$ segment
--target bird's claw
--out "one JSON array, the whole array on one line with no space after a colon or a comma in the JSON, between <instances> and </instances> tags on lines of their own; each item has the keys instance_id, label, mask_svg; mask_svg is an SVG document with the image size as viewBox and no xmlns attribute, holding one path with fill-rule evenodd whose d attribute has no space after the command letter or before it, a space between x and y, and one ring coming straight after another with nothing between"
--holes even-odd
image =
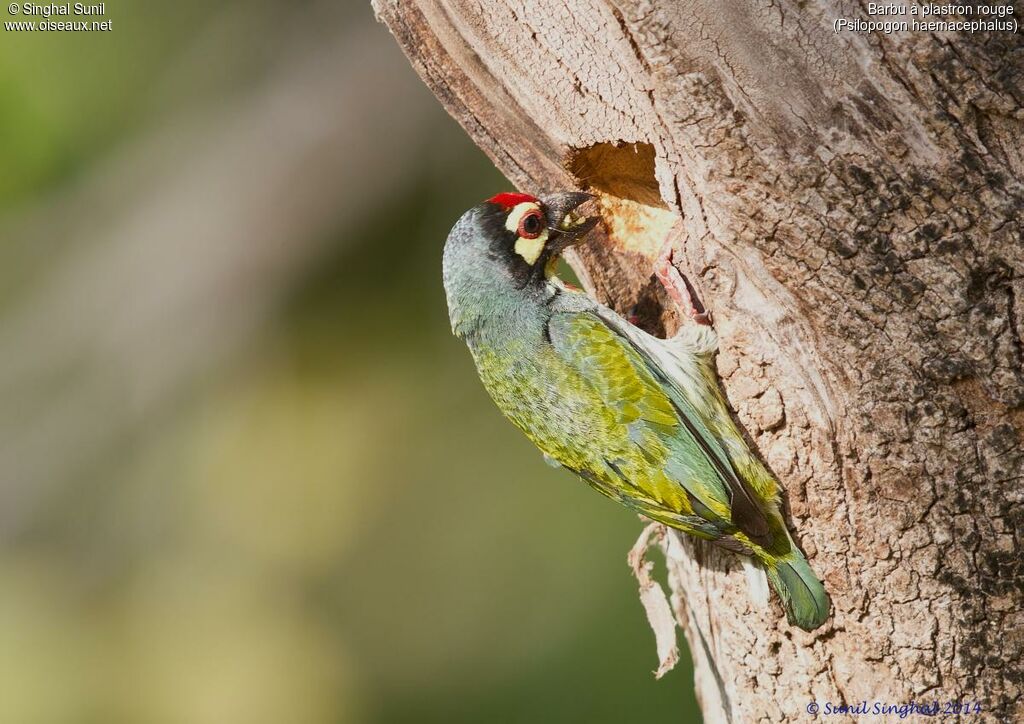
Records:
<instances>
[{"instance_id":1,"label":"bird's claw","mask_svg":"<svg viewBox=\"0 0 1024 724\"><path fill-rule=\"evenodd\" d=\"M696 323L710 327L713 323L711 312L705 308L688 278L680 272L674 261L675 250L671 240L665 247L654 266L654 273L669 295L679 308L687 313Z\"/></svg>"}]
</instances>

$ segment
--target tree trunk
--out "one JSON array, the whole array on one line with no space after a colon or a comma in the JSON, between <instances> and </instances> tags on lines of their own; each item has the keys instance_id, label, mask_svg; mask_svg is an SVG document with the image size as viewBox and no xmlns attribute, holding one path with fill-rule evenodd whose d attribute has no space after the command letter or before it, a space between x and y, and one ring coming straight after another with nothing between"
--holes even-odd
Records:
<instances>
[{"instance_id":1,"label":"tree trunk","mask_svg":"<svg viewBox=\"0 0 1024 724\"><path fill-rule=\"evenodd\" d=\"M653 328L664 298L651 277L651 262L667 235L674 235L723 341L717 365L730 400L751 441L785 486L790 527L833 598L833 616L823 628L808 634L787 625L778 602L753 603L736 556L689 540L668 553L673 604L695 660L697 692L707 721L779 721L806 716L809 704L844 703L979 702L983 720L1023 720L1024 570L1020 554L1024 517L1024 241L1024 44L1016 31L833 33L836 18L878 20L856 4L783 0L768 5L751 1L597 0L375 0L377 12L441 102L519 188L540 193L575 186L598 191L607 230L571 260L591 293L620 311L634 309ZM905 15L894 20L946 20Z\"/></svg>"}]
</instances>

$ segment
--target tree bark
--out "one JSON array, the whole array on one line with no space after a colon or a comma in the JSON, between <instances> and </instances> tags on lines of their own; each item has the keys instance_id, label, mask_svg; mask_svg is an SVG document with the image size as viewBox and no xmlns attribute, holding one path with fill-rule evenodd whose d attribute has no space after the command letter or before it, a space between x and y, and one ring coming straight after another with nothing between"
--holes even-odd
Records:
<instances>
[{"instance_id":1,"label":"tree bark","mask_svg":"<svg viewBox=\"0 0 1024 724\"><path fill-rule=\"evenodd\" d=\"M723 341L717 365L727 394L752 442L785 486L790 527L833 598L833 616L825 627L808 634L787 625L778 603L754 604L735 555L689 541L668 550L673 605L695 661L697 691L707 721L779 721L806 716L809 703L979 702L982 720L1023 720L1024 570L1020 555L1024 504L1024 241L1024 44L1016 31L833 33L835 18L866 18L866 6L838 2L611 0L375 0L377 11L440 101L519 189L542 192L576 186L598 191L607 229L572 260L589 291L622 312L633 308L653 328L665 298L651 278L651 262L665 239L674 235Z\"/></svg>"}]
</instances>

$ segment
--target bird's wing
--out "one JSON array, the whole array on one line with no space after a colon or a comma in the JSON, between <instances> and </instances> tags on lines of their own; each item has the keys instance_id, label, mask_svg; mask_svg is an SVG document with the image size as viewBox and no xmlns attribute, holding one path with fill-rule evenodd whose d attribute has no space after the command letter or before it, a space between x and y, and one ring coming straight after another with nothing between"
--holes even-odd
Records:
<instances>
[{"instance_id":1,"label":"bird's wing","mask_svg":"<svg viewBox=\"0 0 1024 724\"><path fill-rule=\"evenodd\" d=\"M639 448L651 468L660 469L671 483L684 489L695 513L706 519L730 522L756 542L770 540L771 534L767 517L752 491L737 474L721 443L708 428L689 399L649 350L638 345L612 322L594 313L555 313L547 326L552 345L563 359L575 368L621 424L628 428L630 438ZM623 472L633 485L644 486L643 476ZM665 497L656 490L649 491L659 500ZM646 482L656 488L659 480Z\"/></svg>"}]
</instances>

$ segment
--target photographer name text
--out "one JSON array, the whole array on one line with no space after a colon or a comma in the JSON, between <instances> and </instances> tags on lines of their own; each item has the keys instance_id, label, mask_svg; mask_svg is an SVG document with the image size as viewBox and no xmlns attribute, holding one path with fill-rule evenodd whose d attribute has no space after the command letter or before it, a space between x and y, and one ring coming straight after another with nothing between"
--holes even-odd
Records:
<instances>
[{"instance_id":1,"label":"photographer name text","mask_svg":"<svg viewBox=\"0 0 1024 724\"><path fill-rule=\"evenodd\" d=\"M4 21L4 30L16 32L51 31L112 31L112 19L103 18L106 12L106 3L91 4L77 3L10 3L7 12L12 16L24 16L32 19Z\"/></svg>"},{"instance_id":2,"label":"photographer name text","mask_svg":"<svg viewBox=\"0 0 1024 724\"><path fill-rule=\"evenodd\" d=\"M976 701L961 701L957 700L895 703L863 700L859 702L849 703L822 702L814 701L807 704L805 712L816 717L836 716L851 717L882 717L902 719L912 716L925 716L929 717L948 716L966 717L984 713L980 703Z\"/></svg>"},{"instance_id":3,"label":"photographer name text","mask_svg":"<svg viewBox=\"0 0 1024 724\"><path fill-rule=\"evenodd\" d=\"M58 4L54 3L46 4L24 3L20 4L12 4L8 7L13 15L16 7L22 15L35 16L47 18L54 16L82 16L105 15L105 3L94 4L70 3Z\"/></svg>"}]
</instances>

